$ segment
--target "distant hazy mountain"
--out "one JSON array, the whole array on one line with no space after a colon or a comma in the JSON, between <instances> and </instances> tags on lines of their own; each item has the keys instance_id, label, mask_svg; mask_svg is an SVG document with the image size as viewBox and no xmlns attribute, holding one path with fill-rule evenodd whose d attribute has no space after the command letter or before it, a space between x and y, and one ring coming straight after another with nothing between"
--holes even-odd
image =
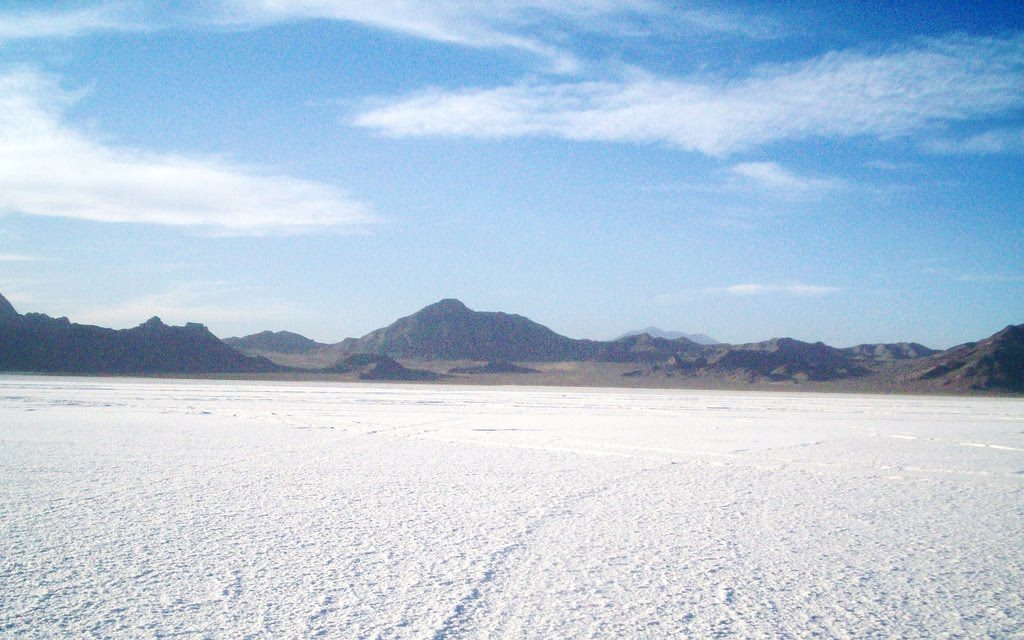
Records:
<instances>
[{"instance_id":1,"label":"distant hazy mountain","mask_svg":"<svg viewBox=\"0 0 1024 640\"><path fill-rule=\"evenodd\" d=\"M568 338L522 316L497 312L480 312L471 310L458 300L446 299L430 305L381 329L376 330L358 339L349 339L337 346L345 353L379 353L401 358L441 360L455 360L564 361L589 359L597 350L598 342Z\"/></svg>"},{"instance_id":2,"label":"distant hazy mountain","mask_svg":"<svg viewBox=\"0 0 1024 640\"><path fill-rule=\"evenodd\" d=\"M1024 391L1024 324L1008 327L984 340L957 346L933 356L922 362L923 370L917 375L919 379L932 381L941 388L953 390L1006 390L1018 392Z\"/></svg>"},{"instance_id":3,"label":"distant hazy mountain","mask_svg":"<svg viewBox=\"0 0 1024 640\"><path fill-rule=\"evenodd\" d=\"M226 344L239 351L251 355L266 353L304 354L330 345L317 342L299 334L287 331L265 331L242 337L230 337L223 340Z\"/></svg>"},{"instance_id":4,"label":"distant hazy mountain","mask_svg":"<svg viewBox=\"0 0 1024 640\"><path fill-rule=\"evenodd\" d=\"M656 327L648 327L641 330L634 330L627 332L615 340L617 340L646 333L652 337L673 340L683 338L698 344L708 345L719 344L719 342L713 338L704 334L691 334L675 331L668 331L662 330Z\"/></svg>"},{"instance_id":5,"label":"distant hazy mountain","mask_svg":"<svg viewBox=\"0 0 1024 640\"><path fill-rule=\"evenodd\" d=\"M202 325L190 323L182 327L167 326L155 317L133 329L117 330L72 323L65 318L54 319L41 313L10 317L9 313L0 312L4 319L0 324L0 371L63 373L136 374L180 373L184 374L269 372L283 370L266 359L246 357L224 344Z\"/></svg>"}]
</instances>

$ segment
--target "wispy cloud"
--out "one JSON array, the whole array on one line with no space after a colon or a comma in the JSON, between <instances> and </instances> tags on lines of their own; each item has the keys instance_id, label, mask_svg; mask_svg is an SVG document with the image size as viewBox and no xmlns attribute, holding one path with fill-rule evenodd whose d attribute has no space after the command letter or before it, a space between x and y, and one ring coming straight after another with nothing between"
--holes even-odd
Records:
<instances>
[{"instance_id":1,"label":"wispy cloud","mask_svg":"<svg viewBox=\"0 0 1024 640\"><path fill-rule=\"evenodd\" d=\"M62 110L72 99L53 79L34 71L20 70L0 76L0 206L0 213L63 217L101 222L142 223L196 228L219 234L245 234L298 233L316 229L357 230L376 220L367 206L328 185L262 171L215 158L192 158L111 146L71 127L63 119Z\"/></svg>"},{"instance_id":2,"label":"wispy cloud","mask_svg":"<svg viewBox=\"0 0 1024 640\"><path fill-rule=\"evenodd\" d=\"M731 175L741 179L748 184L773 192L784 194L801 195L817 194L841 188L846 184L839 179L802 176L794 173L773 162L746 162L731 166L728 170Z\"/></svg>"},{"instance_id":3,"label":"wispy cloud","mask_svg":"<svg viewBox=\"0 0 1024 640\"><path fill-rule=\"evenodd\" d=\"M434 41L480 48L508 48L519 49L551 59L557 71L572 71L578 64L573 56L515 27L524 22L536 21L538 14L559 15L583 19L592 15L620 11L641 3L624 0L606 0L595 2L580 0L561 3L548 0L528 0L487 3L455 0L443 2L414 1L400 2L363 2L356 0L295 0L288 2L273 0L225 0L216 5L219 9L211 19L226 25L261 25L305 19L324 19L357 23Z\"/></svg>"},{"instance_id":4,"label":"wispy cloud","mask_svg":"<svg viewBox=\"0 0 1024 640\"><path fill-rule=\"evenodd\" d=\"M989 131L960 139L952 139L948 138L932 140L925 145L926 150L936 153L945 154L966 154L977 155L1024 152L1024 128L1009 128Z\"/></svg>"},{"instance_id":5,"label":"wispy cloud","mask_svg":"<svg viewBox=\"0 0 1024 640\"><path fill-rule=\"evenodd\" d=\"M745 283L717 288L710 288L703 290L709 293L722 293L735 296L748 296L774 294L780 294L796 296L820 296L838 292L843 290L839 287L805 284L801 283L785 284L772 284Z\"/></svg>"},{"instance_id":6,"label":"wispy cloud","mask_svg":"<svg viewBox=\"0 0 1024 640\"><path fill-rule=\"evenodd\" d=\"M125 7L124 3L105 2L92 6L80 7L68 10L40 9L33 10L17 9L0 12L0 42L6 41L53 37L74 37L96 32L136 30L144 28L141 24L132 23L124 11Z\"/></svg>"},{"instance_id":7,"label":"wispy cloud","mask_svg":"<svg viewBox=\"0 0 1024 640\"><path fill-rule=\"evenodd\" d=\"M349 22L433 41L477 48L509 48L533 53L548 60L554 72L572 72L580 66L579 60L561 45L574 34L593 31L613 37L656 30L677 35L683 31L726 34L754 38L772 37L777 29L766 18L691 4L683 6L662 0L497 0L491 3L474 0L398 0L371 2L357 0L213 0L205 3L155 7L140 0L106 0L68 10L0 10L0 40L79 36L102 31L208 27L255 28L285 22L314 19Z\"/></svg>"},{"instance_id":8,"label":"wispy cloud","mask_svg":"<svg viewBox=\"0 0 1024 640\"><path fill-rule=\"evenodd\" d=\"M971 120L1020 108L1024 103L1024 33L1003 38L952 37L918 42L915 46L872 55L861 52L834 52L797 64L762 67L744 79L712 81L664 79L644 75L621 81L558 83L524 83L496 88L447 91L435 89L393 101L377 99L354 117L354 124L393 136L443 135L495 138L548 135L572 140L670 144L679 148L720 156L776 141L824 137L892 137L912 133L939 122Z\"/></svg>"},{"instance_id":9,"label":"wispy cloud","mask_svg":"<svg viewBox=\"0 0 1024 640\"><path fill-rule=\"evenodd\" d=\"M772 295L805 298L825 296L843 291L842 287L809 284L795 282L786 284L768 283L743 283L719 287L711 287L679 292L662 294L655 297L656 302L663 304L676 304L682 302L691 302L695 297L706 296L751 297Z\"/></svg>"},{"instance_id":10,"label":"wispy cloud","mask_svg":"<svg viewBox=\"0 0 1024 640\"><path fill-rule=\"evenodd\" d=\"M963 272L945 267L926 267L921 269L921 273L925 275L943 277L959 283L1015 283L1024 282L1024 274Z\"/></svg>"},{"instance_id":11,"label":"wispy cloud","mask_svg":"<svg viewBox=\"0 0 1024 640\"><path fill-rule=\"evenodd\" d=\"M21 254L0 253L0 262L53 262L55 259L43 257Z\"/></svg>"},{"instance_id":12,"label":"wispy cloud","mask_svg":"<svg viewBox=\"0 0 1024 640\"><path fill-rule=\"evenodd\" d=\"M685 9L676 8L674 12L678 20L692 25L706 32L713 33L734 34L756 39L770 39L779 36L782 31L774 21L762 15L752 15L705 8Z\"/></svg>"},{"instance_id":13,"label":"wispy cloud","mask_svg":"<svg viewBox=\"0 0 1024 640\"><path fill-rule=\"evenodd\" d=\"M872 160L864 163L864 166L868 168L884 171L902 171L916 169L917 165L911 162L904 161L896 162L888 160Z\"/></svg>"}]
</instances>

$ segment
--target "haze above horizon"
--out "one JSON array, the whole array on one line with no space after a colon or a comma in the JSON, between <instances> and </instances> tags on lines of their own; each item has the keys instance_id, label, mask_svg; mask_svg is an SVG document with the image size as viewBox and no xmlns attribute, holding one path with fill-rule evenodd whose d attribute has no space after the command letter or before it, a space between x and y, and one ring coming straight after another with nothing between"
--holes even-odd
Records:
<instances>
[{"instance_id":1,"label":"haze above horizon","mask_svg":"<svg viewBox=\"0 0 1024 640\"><path fill-rule=\"evenodd\" d=\"M203 322L220 337L286 329L327 343L366 333L442 298L458 298L474 309L522 314L567 336L606 339L649 325L739 343L785 336L843 346L871 342L917 341L941 349L1024 322L1024 9L1020 2L907 2L896 12L885 3L661 2L654 0L363 3L329 0L153 3L116 1L8 2L0 11L0 291L19 308L107 326L131 327L156 314L170 323Z\"/></svg>"}]
</instances>

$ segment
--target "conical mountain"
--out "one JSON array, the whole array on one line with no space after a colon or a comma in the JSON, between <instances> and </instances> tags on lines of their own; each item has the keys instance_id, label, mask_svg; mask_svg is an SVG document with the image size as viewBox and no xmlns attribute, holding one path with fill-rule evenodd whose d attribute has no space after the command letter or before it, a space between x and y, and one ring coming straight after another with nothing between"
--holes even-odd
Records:
<instances>
[{"instance_id":1,"label":"conical mountain","mask_svg":"<svg viewBox=\"0 0 1024 640\"><path fill-rule=\"evenodd\" d=\"M520 315L492 312L473 311L457 299L445 299L428 306L409 316L401 318L388 326L374 331L356 340L349 340L342 343L343 350L352 353L379 353L401 358L440 360L474 360L547 361L580 360L592 357L597 350L599 344L588 340L576 340L558 334L546 327Z\"/></svg>"}]
</instances>

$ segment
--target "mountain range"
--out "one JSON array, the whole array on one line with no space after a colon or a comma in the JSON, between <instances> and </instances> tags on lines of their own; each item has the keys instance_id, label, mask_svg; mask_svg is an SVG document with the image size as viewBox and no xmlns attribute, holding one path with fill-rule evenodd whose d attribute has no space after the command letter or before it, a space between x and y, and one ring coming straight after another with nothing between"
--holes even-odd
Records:
<instances>
[{"instance_id":1,"label":"mountain range","mask_svg":"<svg viewBox=\"0 0 1024 640\"><path fill-rule=\"evenodd\" d=\"M882 391L1024 392L1024 325L1010 326L987 339L939 351L914 343L866 344L843 348L785 338L735 345L715 343L705 336L676 336L670 333L631 332L616 340L602 341L569 338L518 314L474 311L456 299L444 299L363 336L333 344L321 343L289 331L265 332L221 341L200 323L171 328L155 317L133 329L117 330L71 323L67 318L53 318L40 314L20 314L0 295L0 371L94 374L193 374L320 375L369 380L521 381L548 384L635 384L646 386L720 386L757 385L767 388L799 384L822 390Z\"/></svg>"},{"instance_id":2,"label":"mountain range","mask_svg":"<svg viewBox=\"0 0 1024 640\"><path fill-rule=\"evenodd\" d=\"M170 327L155 317L132 329L118 330L72 323L66 318L52 318L43 314L17 314L6 299L0 298L0 371L88 374L150 374L263 373L282 372L285 368L261 356L252 357L241 354L218 339L203 325L190 323L182 327Z\"/></svg>"}]
</instances>

